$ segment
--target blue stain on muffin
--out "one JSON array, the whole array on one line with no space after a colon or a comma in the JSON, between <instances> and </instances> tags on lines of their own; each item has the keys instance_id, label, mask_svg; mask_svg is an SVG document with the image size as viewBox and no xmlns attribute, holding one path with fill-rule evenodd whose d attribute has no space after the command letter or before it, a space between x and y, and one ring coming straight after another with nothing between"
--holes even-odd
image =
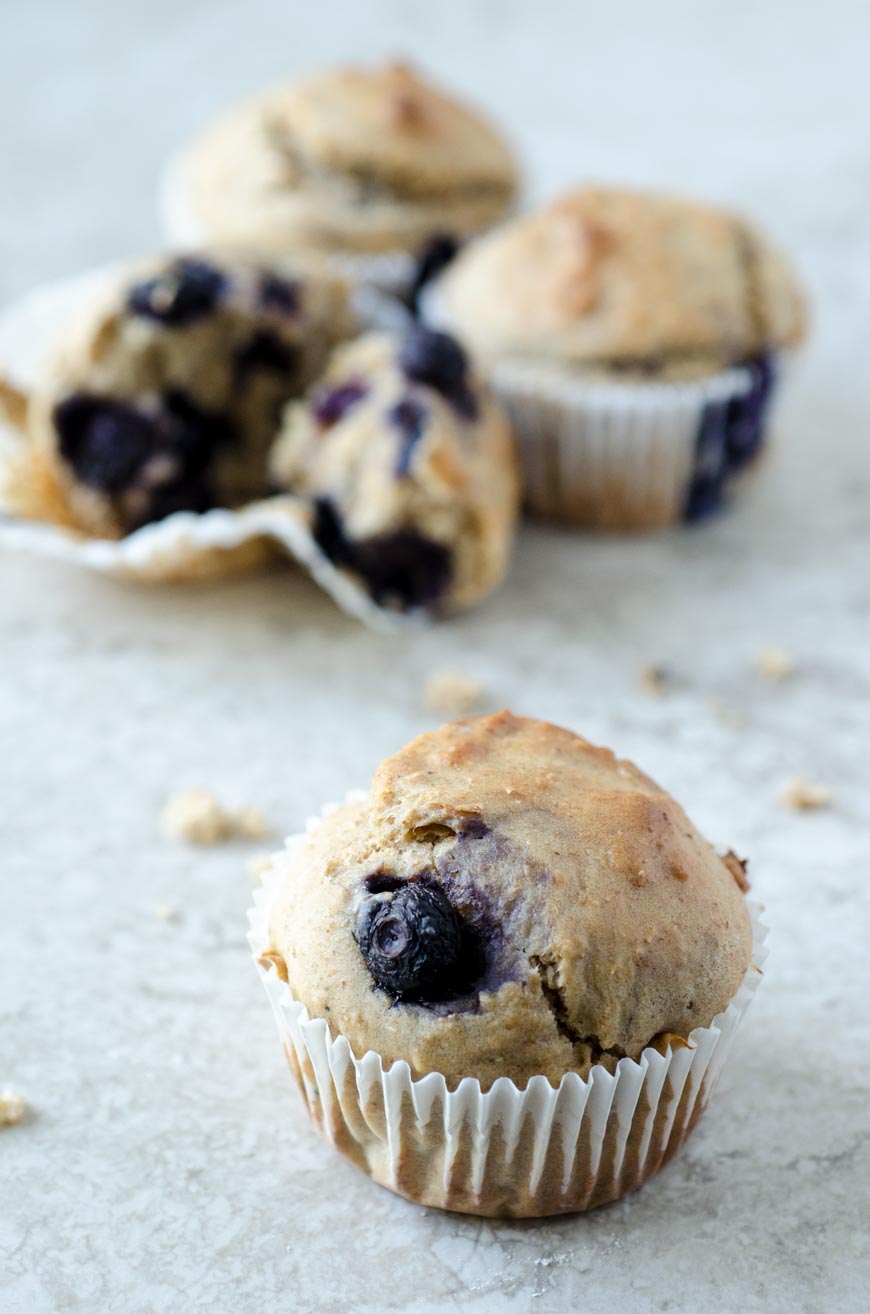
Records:
<instances>
[{"instance_id":1,"label":"blue stain on muffin","mask_svg":"<svg viewBox=\"0 0 870 1314\"><path fill-rule=\"evenodd\" d=\"M696 438L694 467L687 494L683 519L690 523L699 521L721 509L727 499L730 480L753 462L763 448L766 421L776 381L776 364L773 352L764 354L739 364L750 373L750 388L742 396L722 401L709 402L703 409Z\"/></svg>"},{"instance_id":2,"label":"blue stain on muffin","mask_svg":"<svg viewBox=\"0 0 870 1314\"><path fill-rule=\"evenodd\" d=\"M396 478L406 478L410 473L413 454L424 433L427 409L420 400L410 395L399 400L389 411L388 418L398 431L400 436L400 445L395 467Z\"/></svg>"}]
</instances>

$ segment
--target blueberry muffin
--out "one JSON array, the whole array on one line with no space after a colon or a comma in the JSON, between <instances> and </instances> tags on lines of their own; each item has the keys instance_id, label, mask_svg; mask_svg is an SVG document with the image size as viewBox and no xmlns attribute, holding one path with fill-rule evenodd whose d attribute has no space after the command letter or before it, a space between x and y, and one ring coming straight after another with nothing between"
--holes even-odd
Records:
<instances>
[{"instance_id":1,"label":"blueberry muffin","mask_svg":"<svg viewBox=\"0 0 870 1314\"><path fill-rule=\"evenodd\" d=\"M484 362L517 421L528 500L533 510L547 517L603 527L642 528L698 517L720 504L734 477L755 459L763 442L765 418L783 352L799 345L805 331L803 299L794 274L774 247L750 223L729 213L687 201L608 188L585 187L470 244L429 289L423 302L431 319L459 334Z\"/></svg>"},{"instance_id":2,"label":"blueberry muffin","mask_svg":"<svg viewBox=\"0 0 870 1314\"><path fill-rule=\"evenodd\" d=\"M418 738L378 768L369 793L332 811L293 847L275 879L261 948L273 990L283 981L292 1015L288 1053L316 1119L331 1140L379 1181L425 1203L484 1213L547 1213L586 1207L617 1197L655 1172L685 1138L703 1108L718 1066L703 1067L728 1027L754 954L743 862L718 856L673 799L633 765L556 726L503 713L452 723ZM333 1070L334 1092L312 1068L308 1033L324 1019L336 1060L354 1056L354 1081ZM390 1115L400 1080L409 1115Z\"/></svg>"},{"instance_id":3,"label":"blueberry muffin","mask_svg":"<svg viewBox=\"0 0 870 1314\"><path fill-rule=\"evenodd\" d=\"M370 333L336 350L327 370L302 401L289 404L271 460L272 484L308 502L313 507L313 532L320 549L333 564L362 584L378 605L399 610L451 611L473 604L499 584L506 571L517 513L518 483L512 438L505 418L458 343L447 335L416 327L400 335Z\"/></svg>"},{"instance_id":4,"label":"blueberry muffin","mask_svg":"<svg viewBox=\"0 0 870 1314\"><path fill-rule=\"evenodd\" d=\"M187 150L175 172L176 197L169 207L169 222L197 234L196 240L236 244L271 255L313 251L344 257L415 251L435 233L469 234L501 218L515 195L516 173L511 154L500 134L479 115L426 82L404 64L392 63L376 68L340 67L268 92L230 111Z\"/></svg>"},{"instance_id":5,"label":"blueberry muffin","mask_svg":"<svg viewBox=\"0 0 870 1314\"><path fill-rule=\"evenodd\" d=\"M302 391L323 366L334 344L351 330L345 285L330 276L273 271L248 262L187 255L162 258L118 275L73 326L32 391L20 419L29 442L32 483L52 492L45 500L48 515L101 538L117 538L179 510L203 512L217 506L236 507L267 493L267 454L276 434L283 402Z\"/></svg>"}]
</instances>

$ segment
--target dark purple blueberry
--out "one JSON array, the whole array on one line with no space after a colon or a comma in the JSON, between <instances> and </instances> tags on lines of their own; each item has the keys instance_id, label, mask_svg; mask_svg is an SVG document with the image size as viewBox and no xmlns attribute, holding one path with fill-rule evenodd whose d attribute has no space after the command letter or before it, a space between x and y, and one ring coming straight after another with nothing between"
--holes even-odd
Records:
<instances>
[{"instance_id":1,"label":"dark purple blueberry","mask_svg":"<svg viewBox=\"0 0 870 1314\"><path fill-rule=\"evenodd\" d=\"M418 255L413 281L408 294L411 308L415 314L419 314L421 294L427 285L437 277L455 257L460 247L459 240L448 234L440 234L432 237Z\"/></svg>"},{"instance_id":2,"label":"dark purple blueberry","mask_svg":"<svg viewBox=\"0 0 870 1314\"><path fill-rule=\"evenodd\" d=\"M115 493L133 482L143 466L159 446L159 437L152 418L143 414L125 402L84 394L75 394L58 405L54 413L54 421L59 437L59 449L62 456L70 465L81 482L107 493Z\"/></svg>"},{"instance_id":3,"label":"dark purple blueberry","mask_svg":"<svg viewBox=\"0 0 870 1314\"><path fill-rule=\"evenodd\" d=\"M414 451L423 434L427 415L426 407L417 399L409 396L401 399L392 407L388 414L389 421L398 429L400 437L400 446L395 468L395 477L400 478L408 476Z\"/></svg>"},{"instance_id":4,"label":"dark purple blueberry","mask_svg":"<svg viewBox=\"0 0 870 1314\"><path fill-rule=\"evenodd\" d=\"M695 463L683 513L685 521L694 522L704 518L720 508L724 499L727 470L726 459L726 448L728 432L728 403L721 401L707 402L703 410L695 444Z\"/></svg>"},{"instance_id":5,"label":"dark purple blueberry","mask_svg":"<svg viewBox=\"0 0 870 1314\"><path fill-rule=\"evenodd\" d=\"M275 334L267 329L262 329L254 333L247 343L237 349L235 356L236 377L240 379L254 371L264 371L280 375L290 376L296 368L299 354L293 346L284 342Z\"/></svg>"},{"instance_id":6,"label":"dark purple blueberry","mask_svg":"<svg viewBox=\"0 0 870 1314\"><path fill-rule=\"evenodd\" d=\"M314 540L329 560L336 564L342 564L348 562L351 556L352 548L344 530L343 522L333 502L327 498L317 498L314 504L314 521L312 531Z\"/></svg>"},{"instance_id":7,"label":"dark purple blueberry","mask_svg":"<svg viewBox=\"0 0 870 1314\"><path fill-rule=\"evenodd\" d=\"M748 465L757 454L763 441L765 423L772 393L776 382L776 374L774 358L769 352L754 359L743 362L743 367L749 370L752 382L748 393L742 397L736 398L730 403L727 448L727 463L731 471L736 472Z\"/></svg>"},{"instance_id":8,"label":"dark purple blueberry","mask_svg":"<svg viewBox=\"0 0 870 1314\"><path fill-rule=\"evenodd\" d=\"M452 561L449 549L411 529L405 529L370 537L353 544L351 566L365 581L371 596L378 605L389 606L404 611L431 607L442 598L448 586L452 571Z\"/></svg>"},{"instance_id":9,"label":"dark purple blueberry","mask_svg":"<svg viewBox=\"0 0 870 1314\"><path fill-rule=\"evenodd\" d=\"M457 991L463 937L459 920L448 898L435 886L409 883L394 892L366 899L361 906L357 917L356 938L370 974L377 985L398 999L410 1002L435 1002Z\"/></svg>"},{"instance_id":10,"label":"dark purple blueberry","mask_svg":"<svg viewBox=\"0 0 870 1314\"><path fill-rule=\"evenodd\" d=\"M442 394L465 419L472 420L477 416L477 404L468 384L468 358L463 348L451 335L417 325L407 333L400 347L398 361L401 369L408 379L427 385Z\"/></svg>"},{"instance_id":11,"label":"dark purple blueberry","mask_svg":"<svg viewBox=\"0 0 870 1314\"><path fill-rule=\"evenodd\" d=\"M300 312L300 287L298 283L281 277L273 273L263 273L260 279L258 290L258 304L265 310L293 317Z\"/></svg>"},{"instance_id":12,"label":"dark purple blueberry","mask_svg":"<svg viewBox=\"0 0 870 1314\"><path fill-rule=\"evenodd\" d=\"M317 423L324 428L330 427L341 420L350 409L367 395L368 388L362 381L352 380L335 388L322 388L315 393L311 405L311 411Z\"/></svg>"},{"instance_id":13,"label":"dark purple blueberry","mask_svg":"<svg viewBox=\"0 0 870 1314\"><path fill-rule=\"evenodd\" d=\"M227 281L223 273L211 264L201 259L183 257L173 262L167 270L134 286L129 294L128 305L133 312L156 321L167 327L181 327L189 325L203 318L213 311L223 296Z\"/></svg>"},{"instance_id":14,"label":"dark purple blueberry","mask_svg":"<svg viewBox=\"0 0 870 1314\"><path fill-rule=\"evenodd\" d=\"M206 475L192 475L158 486L149 494L147 506L141 515L131 517L127 527L128 533L147 524L162 520L178 512L190 512L202 514L212 509L217 503L214 491Z\"/></svg>"},{"instance_id":15,"label":"dark purple blueberry","mask_svg":"<svg viewBox=\"0 0 870 1314\"><path fill-rule=\"evenodd\" d=\"M164 394L156 423L163 441L163 450L176 457L182 470L182 479L187 479L204 471L220 449L232 441L234 436L231 424L219 413L206 410L178 388Z\"/></svg>"}]
</instances>

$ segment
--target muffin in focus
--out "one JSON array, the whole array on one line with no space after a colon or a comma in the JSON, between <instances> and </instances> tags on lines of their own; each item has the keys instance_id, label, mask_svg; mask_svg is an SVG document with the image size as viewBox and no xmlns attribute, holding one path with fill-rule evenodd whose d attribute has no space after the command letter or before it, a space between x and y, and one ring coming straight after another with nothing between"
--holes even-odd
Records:
<instances>
[{"instance_id":1,"label":"muffin in focus","mask_svg":"<svg viewBox=\"0 0 870 1314\"><path fill-rule=\"evenodd\" d=\"M761 451L769 405L784 353L801 343L805 327L803 299L794 274L775 248L748 222L724 211L678 199L609 188L584 187L471 243L424 294L424 315L459 335L479 357L513 416L518 434L527 502L533 512L547 518L601 528L638 529L697 519L720 505L737 478Z\"/></svg>"},{"instance_id":2,"label":"muffin in focus","mask_svg":"<svg viewBox=\"0 0 870 1314\"><path fill-rule=\"evenodd\" d=\"M513 441L507 420L460 345L447 335L416 327L402 334L371 333L339 348L305 400L289 404L271 459L272 486L307 502L313 509L313 534L321 550L331 563L363 585L377 605L401 611L451 612L475 603L501 583L507 568L518 510L518 482Z\"/></svg>"},{"instance_id":3,"label":"muffin in focus","mask_svg":"<svg viewBox=\"0 0 870 1314\"><path fill-rule=\"evenodd\" d=\"M446 233L459 237L481 230L502 217L514 198L517 182L512 155L501 134L476 112L428 83L402 63L389 63L375 68L339 67L267 92L229 111L190 146L178 163L167 198L172 238L240 245L272 257L313 252L341 259L344 268L366 275L395 271L406 277L414 254L434 235Z\"/></svg>"},{"instance_id":4,"label":"muffin in focus","mask_svg":"<svg viewBox=\"0 0 870 1314\"><path fill-rule=\"evenodd\" d=\"M276 864L256 947L291 1061L319 1129L374 1179L422 1203L483 1214L542 1215L593 1207L639 1186L675 1152L700 1116L748 995L754 947L742 863L718 856L675 801L632 765L558 727L504 713L447 725L414 741L377 769L370 793L331 811Z\"/></svg>"}]
</instances>

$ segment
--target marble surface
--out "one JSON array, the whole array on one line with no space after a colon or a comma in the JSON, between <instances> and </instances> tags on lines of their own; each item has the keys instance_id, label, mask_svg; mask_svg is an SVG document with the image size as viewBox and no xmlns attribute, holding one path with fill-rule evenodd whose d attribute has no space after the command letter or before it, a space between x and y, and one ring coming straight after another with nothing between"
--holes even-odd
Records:
<instances>
[{"instance_id":1,"label":"marble surface","mask_svg":"<svg viewBox=\"0 0 870 1314\"><path fill-rule=\"evenodd\" d=\"M741 507L707 528L626 542L527 529L508 585L488 606L453 624L396 638L368 634L290 570L198 590L142 591L11 550L0 554L0 893L0 1083L25 1092L32 1111L0 1136L0 1306L6 1314L318 1311L508 1314L521 1311L827 1314L870 1306L870 1026L868 1022L870 647L870 371L865 363L870 322L870 171L863 63L870 23L861 5L729 4L388 3L301 4L40 3L9 0L4 45L0 291L6 299L39 281L154 244L153 187L163 155L213 108L259 82L334 54L415 51L498 109L518 131L540 192L583 172L686 187L751 208L796 252L815 298L815 332L779 414L780 445ZM376 1188L315 1138L291 1088L244 942L250 846L196 852L161 839L157 819L167 795L190 783L266 808L278 836L367 776L382 756L436 721L421 708L426 676L447 667L481 679L489 703L558 720L633 757L677 794L710 837L750 854L753 883L773 929L768 971L708 1114L680 1158L637 1196L586 1216L526 1225L426 1213ZM831 808L798 816L779 805L779 787L793 774L831 786ZM773 643L794 654L798 673L777 685L755 671L758 652ZM650 661L673 671L670 692L652 699L638 678Z\"/></svg>"}]
</instances>

